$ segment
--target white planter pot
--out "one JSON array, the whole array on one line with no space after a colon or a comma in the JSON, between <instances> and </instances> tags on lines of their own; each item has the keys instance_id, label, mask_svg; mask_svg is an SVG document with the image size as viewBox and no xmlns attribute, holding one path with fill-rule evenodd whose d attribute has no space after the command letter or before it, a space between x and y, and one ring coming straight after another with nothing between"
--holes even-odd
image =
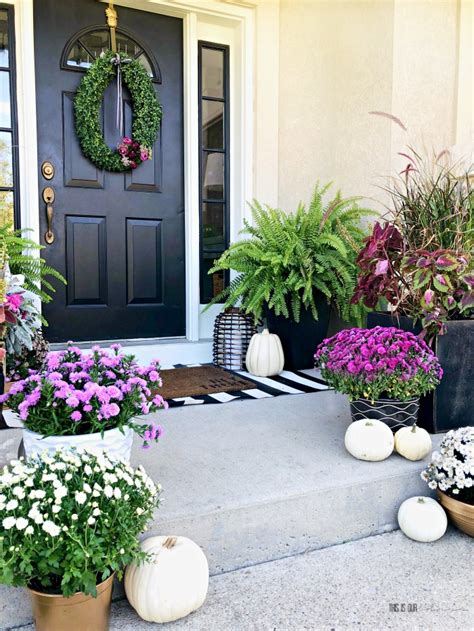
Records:
<instances>
[{"instance_id":1,"label":"white planter pot","mask_svg":"<svg viewBox=\"0 0 474 631\"><path fill-rule=\"evenodd\" d=\"M100 433L78 435L44 436L23 428L23 440L26 457L36 457L47 451L49 455L53 455L55 451L60 450L75 449L79 452L86 451L93 453L97 453L105 451L108 458L115 460L124 460L129 463L134 433L130 427L124 427L124 434L117 428L104 431L103 439Z\"/></svg>"}]
</instances>

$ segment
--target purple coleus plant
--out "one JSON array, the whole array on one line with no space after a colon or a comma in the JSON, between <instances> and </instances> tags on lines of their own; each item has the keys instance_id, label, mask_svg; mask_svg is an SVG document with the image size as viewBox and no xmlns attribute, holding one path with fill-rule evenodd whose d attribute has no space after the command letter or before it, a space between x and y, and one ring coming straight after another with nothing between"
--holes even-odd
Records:
<instances>
[{"instance_id":1,"label":"purple coleus plant","mask_svg":"<svg viewBox=\"0 0 474 631\"><path fill-rule=\"evenodd\" d=\"M0 403L6 403L13 411L18 413L26 429L48 436L96 433L115 428L124 429L127 425L143 438L145 448L157 441L163 432L161 426L151 423L141 423L136 417L145 416L160 409L167 408L167 403L156 391L162 384L158 361L153 361L149 366L139 366L132 355L121 354L119 344L112 345L109 350L94 346L91 353L85 353L70 343L65 351L48 353L44 369L39 371L31 370L25 379L14 382L7 393L0 396Z\"/></svg>"},{"instance_id":2,"label":"purple coleus plant","mask_svg":"<svg viewBox=\"0 0 474 631\"><path fill-rule=\"evenodd\" d=\"M474 307L474 274L469 272L469 262L468 257L463 255L459 256L451 250L437 250L433 252L421 250L405 258L400 265L405 278L409 278L414 290L420 293L421 314L423 327L437 333L442 333L444 329L444 322L453 315L461 314L468 314Z\"/></svg>"},{"instance_id":3,"label":"purple coleus plant","mask_svg":"<svg viewBox=\"0 0 474 631\"><path fill-rule=\"evenodd\" d=\"M423 328L422 336L426 335L430 338L445 332L445 322L449 319L468 317L474 313L474 282L473 259L469 254L444 249L408 251L397 227L387 222L382 226L377 222L371 235L365 239L365 244L357 259L360 271L356 288L351 301L356 304L362 302L367 307L373 309L379 307L381 299L385 299L393 312L408 316L421 321Z\"/></svg>"},{"instance_id":4,"label":"purple coleus plant","mask_svg":"<svg viewBox=\"0 0 474 631\"><path fill-rule=\"evenodd\" d=\"M372 329L353 328L344 330L332 337L324 340L318 347L314 357L324 379L339 392L346 394L352 399L367 399L373 401L383 398L405 400L423 395L434 389L442 377L443 371L434 353L425 342L411 332L406 332L394 327L376 327Z\"/></svg>"},{"instance_id":5,"label":"purple coleus plant","mask_svg":"<svg viewBox=\"0 0 474 631\"><path fill-rule=\"evenodd\" d=\"M397 269L404 255L404 248L402 236L395 226L387 222L382 226L376 221L371 235L365 238L365 245L359 254L356 262L360 270L357 286L351 302L355 305L361 301L371 309L375 308L380 298L383 297L392 304L398 302L400 295L400 283L397 273Z\"/></svg>"}]
</instances>

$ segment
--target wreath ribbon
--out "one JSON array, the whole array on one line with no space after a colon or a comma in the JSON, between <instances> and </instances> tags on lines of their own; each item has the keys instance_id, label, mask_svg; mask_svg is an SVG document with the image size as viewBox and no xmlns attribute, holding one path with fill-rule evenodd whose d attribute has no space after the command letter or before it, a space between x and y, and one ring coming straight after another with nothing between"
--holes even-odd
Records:
<instances>
[{"instance_id":1,"label":"wreath ribbon","mask_svg":"<svg viewBox=\"0 0 474 631\"><path fill-rule=\"evenodd\" d=\"M129 64L133 60L126 58L121 58L119 54L117 54L109 60L116 67L117 75L117 83L116 106L116 127L119 132L122 138L124 134L123 105L122 71L122 64Z\"/></svg>"}]
</instances>

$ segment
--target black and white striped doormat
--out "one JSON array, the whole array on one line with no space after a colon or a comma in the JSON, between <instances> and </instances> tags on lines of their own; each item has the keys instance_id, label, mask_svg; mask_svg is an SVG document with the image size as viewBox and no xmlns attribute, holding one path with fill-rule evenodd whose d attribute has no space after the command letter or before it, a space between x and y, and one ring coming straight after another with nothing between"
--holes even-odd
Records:
<instances>
[{"instance_id":1,"label":"black and white striped doormat","mask_svg":"<svg viewBox=\"0 0 474 631\"><path fill-rule=\"evenodd\" d=\"M254 388L238 391L214 393L210 394L168 399L169 407L178 407L190 405L225 403L240 400L251 400L276 397L282 395L292 395L325 391L330 389L317 369L308 369L293 371L283 370L278 376L270 377L257 377L246 371L232 371L255 384ZM192 364L188 365L176 364L173 368L196 367L204 364Z\"/></svg>"}]
</instances>

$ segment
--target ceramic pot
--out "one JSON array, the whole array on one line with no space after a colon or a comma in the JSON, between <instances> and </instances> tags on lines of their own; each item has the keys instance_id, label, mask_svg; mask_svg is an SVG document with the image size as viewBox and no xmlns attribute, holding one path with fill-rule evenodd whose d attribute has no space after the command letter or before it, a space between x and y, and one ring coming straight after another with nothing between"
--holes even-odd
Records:
<instances>
[{"instance_id":1,"label":"ceramic pot","mask_svg":"<svg viewBox=\"0 0 474 631\"><path fill-rule=\"evenodd\" d=\"M130 456L133 440L134 431L128 426L124 428L123 433L117 428L106 430L102 437L100 433L76 435L46 436L24 429L23 430L23 439L25 454L28 457L36 457L46 450L51 456L56 451L60 449L65 450L73 448L79 452L84 451L88 451L94 453L105 451L109 459L130 461Z\"/></svg>"},{"instance_id":2,"label":"ceramic pot","mask_svg":"<svg viewBox=\"0 0 474 631\"><path fill-rule=\"evenodd\" d=\"M69 597L41 592L28 588L32 605L36 631L72 631L76 630L87 631L107 631L109 627L109 617L114 574L97 586L97 598L79 592Z\"/></svg>"},{"instance_id":3,"label":"ceramic pot","mask_svg":"<svg viewBox=\"0 0 474 631\"><path fill-rule=\"evenodd\" d=\"M417 419L420 400L419 398L413 398L406 401L400 401L395 399L383 398L373 402L365 399L357 399L350 402L350 406L352 421L367 419L376 419L384 422L394 431L402 427L415 425Z\"/></svg>"},{"instance_id":4,"label":"ceramic pot","mask_svg":"<svg viewBox=\"0 0 474 631\"><path fill-rule=\"evenodd\" d=\"M421 398L420 407L417 424L431 433L440 433L466 426L466 419L472 418L472 410L474 406L474 390L472 386L474 378L474 364L471 359L474 353L474 318L469 319L445 322L446 333L435 338L433 345L433 349L443 369L444 373L440 383L434 391ZM372 328L376 326L394 326L419 335L422 326L418 323L415 325L412 319L404 316L395 316L388 313L373 312L367 315L367 327Z\"/></svg>"},{"instance_id":5,"label":"ceramic pot","mask_svg":"<svg viewBox=\"0 0 474 631\"><path fill-rule=\"evenodd\" d=\"M474 506L460 501L438 490L438 495L440 502L446 511L451 521L462 531L472 537L474 537Z\"/></svg>"}]
</instances>

